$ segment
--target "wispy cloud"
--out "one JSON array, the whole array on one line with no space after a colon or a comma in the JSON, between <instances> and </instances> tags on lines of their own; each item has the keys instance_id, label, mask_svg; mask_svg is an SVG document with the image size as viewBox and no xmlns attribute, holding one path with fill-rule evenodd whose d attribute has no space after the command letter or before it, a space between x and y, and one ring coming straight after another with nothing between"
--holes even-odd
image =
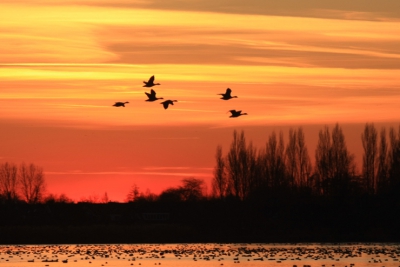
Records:
<instances>
[{"instance_id":1,"label":"wispy cloud","mask_svg":"<svg viewBox=\"0 0 400 267\"><path fill-rule=\"evenodd\" d=\"M212 173L198 172L138 172L135 174L140 175L149 175L156 176L154 175L165 176L186 177L193 177L197 178L200 177L204 178L208 178L212 177Z\"/></svg>"},{"instance_id":2,"label":"wispy cloud","mask_svg":"<svg viewBox=\"0 0 400 267\"><path fill-rule=\"evenodd\" d=\"M78 104L46 104L46 105L58 107L73 108L104 108L109 108L109 106L95 105Z\"/></svg>"},{"instance_id":3,"label":"wispy cloud","mask_svg":"<svg viewBox=\"0 0 400 267\"><path fill-rule=\"evenodd\" d=\"M189 167L143 167L143 170L150 171L157 171L164 170L162 171L171 170L187 170L191 168Z\"/></svg>"},{"instance_id":4,"label":"wispy cloud","mask_svg":"<svg viewBox=\"0 0 400 267\"><path fill-rule=\"evenodd\" d=\"M392 18L400 18L399 6L396 1L387 0L383 0L378 3L373 0L352 1L352 2L337 0L327 0L323 1L313 0L305 0L301 2L302 3L289 0L281 0L278 2L268 2L261 0L249 0L245 2L238 0L220 0L217 4L211 0L186 0L184 6L180 0L172 0L168 1L156 0L79 0L67 0L60 2L37 0L30 0L29 5L42 5L40 6L52 5L69 6L67 5L84 6L94 6L112 8L142 8L168 10L175 10L205 12L213 12L239 14L249 14L281 16L291 16L329 18L343 19L352 20L356 19L363 20L372 20ZM11 4L18 3L27 3L27 0L8 0L2 2Z\"/></svg>"},{"instance_id":5,"label":"wispy cloud","mask_svg":"<svg viewBox=\"0 0 400 267\"><path fill-rule=\"evenodd\" d=\"M196 140L200 138L198 137L153 137L155 138L150 138L148 139L163 140Z\"/></svg>"},{"instance_id":6,"label":"wispy cloud","mask_svg":"<svg viewBox=\"0 0 400 267\"><path fill-rule=\"evenodd\" d=\"M111 176L115 175L122 176L135 176L139 175L162 176L188 177L205 177L209 178L212 177L212 168L199 168L201 169L186 167L144 167L142 171L100 171L102 172L93 171L95 172L78 170L66 171L45 171L46 175L58 175L69 176L73 175L82 176Z\"/></svg>"}]
</instances>

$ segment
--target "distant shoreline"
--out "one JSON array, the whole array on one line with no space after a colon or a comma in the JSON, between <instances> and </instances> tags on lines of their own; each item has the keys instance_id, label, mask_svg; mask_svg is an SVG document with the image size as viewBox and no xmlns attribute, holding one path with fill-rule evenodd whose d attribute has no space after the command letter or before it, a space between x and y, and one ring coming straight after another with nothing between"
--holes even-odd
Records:
<instances>
[{"instance_id":1,"label":"distant shoreline","mask_svg":"<svg viewBox=\"0 0 400 267\"><path fill-rule=\"evenodd\" d=\"M8 204L0 205L0 244L70 244L125 243L301 243L318 242L325 243L348 242L400 242L400 200L397 196L382 198L372 198L366 197L332 198L305 196L291 197L282 195L278 198L270 198L265 200L241 201L233 199L219 200L189 201L185 202L177 201L154 202L110 203L104 204L86 203Z\"/></svg>"},{"instance_id":2,"label":"distant shoreline","mask_svg":"<svg viewBox=\"0 0 400 267\"><path fill-rule=\"evenodd\" d=\"M0 229L0 244L94 244L117 243L320 243L365 242L400 242L398 231L397 229L371 229L354 233L321 227L317 229L300 230L283 228L279 228L266 230L265 228L259 229L249 227L246 229L239 229L241 227L197 229L198 226L194 226L178 224L169 224L127 225L110 224L106 225L82 225L76 226L66 225L62 226L58 225L1 226Z\"/></svg>"}]
</instances>

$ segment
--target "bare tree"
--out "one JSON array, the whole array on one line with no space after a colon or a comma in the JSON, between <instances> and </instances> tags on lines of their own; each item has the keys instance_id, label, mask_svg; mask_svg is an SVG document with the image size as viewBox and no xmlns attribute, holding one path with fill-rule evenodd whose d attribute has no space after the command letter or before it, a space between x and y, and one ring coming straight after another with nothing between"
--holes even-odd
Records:
<instances>
[{"instance_id":1,"label":"bare tree","mask_svg":"<svg viewBox=\"0 0 400 267\"><path fill-rule=\"evenodd\" d=\"M325 127L324 131L321 130L319 134L319 139L316 151L316 174L321 178L322 193L332 195L347 193L350 188L351 179L355 176L355 170L354 155L348 152L344 135L339 125L336 124L332 132L332 139L330 136L328 127Z\"/></svg>"},{"instance_id":2,"label":"bare tree","mask_svg":"<svg viewBox=\"0 0 400 267\"><path fill-rule=\"evenodd\" d=\"M233 140L231 144L229 152L227 156L227 168L229 181L229 185L230 193L234 196L242 199L244 198L242 188L244 178L243 176L245 171L242 166L246 163L240 162L244 159L244 155L246 148L246 143L243 130L239 136L236 129L233 134Z\"/></svg>"},{"instance_id":3,"label":"bare tree","mask_svg":"<svg viewBox=\"0 0 400 267\"><path fill-rule=\"evenodd\" d=\"M28 203L39 203L42 199L44 195L45 191L45 182L43 170L42 168L33 164L32 163L28 165L24 163L22 163L19 168L19 174L18 172L19 181L21 186L22 196Z\"/></svg>"},{"instance_id":4,"label":"bare tree","mask_svg":"<svg viewBox=\"0 0 400 267\"><path fill-rule=\"evenodd\" d=\"M319 138L315 154L315 172L317 177L319 181L315 182L319 185L319 192L324 194L327 187L328 180L331 176L330 172L331 158L330 152L331 142L329 129L326 125L324 129L319 131Z\"/></svg>"},{"instance_id":5,"label":"bare tree","mask_svg":"<svg viewBox=\"0 0 400 267\"><path fill-rule=\"evenodd\" d=\"M205 184L204 180L191 177L192 178L186 178L182 180L183 185L180 187L182 195L182 200L185 201L191 201L198 200L202 199L205 195Z\"/></svg>"},{"instance_id":6,"label":"bare tree","mask_svg":"<svg viewBox=\"0 0 400 267\"><path fill-rule=\"evenodd\" d=\"M332 187L334 194L348 193L350 186L351 181L355 176L355 170L354 155L350 153L347 149L345 138L341 128L337 122L332 131L332 145L331 149L332 155L331 159L332 161L334 184L332 184Z\"/></svg>"},{"instance_id":7,"label":"bare tree","mask_svg":"<svg viewBox=\"0 0 400 267\"><path fill-rule=\"evenodd\" d=\"M17 175L18 169L16 165L11 163L6 162L0 165L0 194L7 200L16 200L18 199L17 188L18 182Z\"/></svg>"},{"instance_id":8,"label":"bare tree","mask_svg":"<svg viewBox=\"0 0 400 267\"><path fill-rule=\"evenodd\" d=\"M274 131L269 137L266 147L266 154L265 156L267 168L267 174L269 183L269 187L277 189L278 188L286 185L285 176L285 162L284 147L283 134L284 133L280 132L279 137L279 142L277 139L276 134Z\"/></svg>"},{"instance_id":9,"label":"bare tree","mask_svg":"<svg viewBox=\"0 0 400 267\"><path fill-rule=\"evenodd\" d=\"M240 174L241 179L240 194L243 200L244 199L248 198L254 188L256 181L256 163L257 165L256 158L256 149L251 142L246 146L244 146L244 150L240 151L241 176Z\"/></svg>"},{"instance_id":10,"label":"bare tree","mask_svg":"<svg viewBox=\"0 0 400 267\"><path fill-rule=\"evenodd\" d=\"M368 122L365 126L364 131L361 136L363 148L364 149L363 162L362 173L365 180L366 184L367 191L371 194L375 194L377 191L376 167L378 162L377 141L378 137L377 131L374 126L374 124L368 124Z\"/></svg>"},{"instance_id":11,"label":"bare tree","mask_svg":"<svg viewBox=\"0 0 400 267\"><path fill-rule=\"evenodd\" d=\"M389 168L388 155L388 145L386 137L386 132L385 128L382 128L380 132L379 148L378 163L377 177L378 181L377 180L378 188L378 192L381 193L386 191L388 187Z\"/></svg>"},{"instance_id":12,"label":"bare tree","mask_svg":"<svg viewBox=\"0 0 400 267\"><path fill-rule=\"evenodd\" d=\"M389 133L390 139L389 162L389 179L390 191L394 192L398 190L400 186L400 125L397 134L394 128L390 128L390 135Z\"/></svg>"},{"instance_id":13,"label":"bare tree","mask_svg":"<svg viewBox=\"0 0 400 267\"><path fill-rule=\"evenodd\" d=\"M286 147L286 167L290 186L293 188L299 186L299 180L298 151L297 135L297 131L290 128L289 131L289 139L288 143Z\"/></svg>"},{"instance_id":14,"label":"bare tree","mask_svg":"<svg viewBox=\"0 0 400 267\"><path fill-rule=\"evenodd\" d=\"M297 141L298 155L299 183L300 187L308 187L308 180L312 169L311 162L306 144L305 143L305 138L304 133L302 128L300 127L297 132Z\"/></svg>"},{"instance_id":15,"label":"bare tree","mask_svg":"<svg viewBox=\"0 0 400 267\"><path fill-rule=\"evenodd\" d=\"M139 187L135 184L133 184L133 185L128 193L127 198L126 196L126 201L129 202L133 202L137 200L140 196Z\"/></svg>"},{"instance_id":16,"label":"bare tree","mask_svg":"<svg viewBox=\"0 0 400 267\"><path fill-rule=\"evenodd\" d=\"M305 139L303 131L301 127L297 130L289 129L289 140L288 144L286 148L286 166L289 182L293 188L297 188L306 187L308 178L311 172L311 162L308 154L308 150L305 143Z\"/></svg>"},{"instance_id":17,"label":"bare tree","mask_svg":"<svg viewBox=\"0 0 400 267\"><path fill-rule=\"evenodd\" d=\"M204 180L200 179L192 178L186 178L182 180L182 186L176 187L172 187L165 190L160 194L159 199L161 201L175 201L173 202L182 201L194 201L201 200L205 195L205 184Z\"/></svg>"},{"instance_id":18,"label":"bare tree","mask_svg":"<svg viewBox=\"0 0 400 267\"><path fill-rule=\"evenodd\" d=\"M216 156L216 165L214 169L214 176L212 182L212 189L213 195L221 199L226 196L226 192L228 187L226 174L225 169L225 161L222 155L222 148L220 145L217 147Z\"/></svg>"},{"instance_id":19,"label":"bare tree","mask_svg":"<svg viewBox=\"0 0 400 267\"><path fill-rule=\"evenodd\" d=\"M236 130L234 130L233 135L233 140L231 144L230 149L227 156L227 167L229 183L229 187L230 191L229 193L236 197L239 197L240 187L240 174L239 153L243 146L243 142L245 142L244 137L244 133L241 134L242 139L239 139L238 134Z\"/></svg>"},{"instance_id":20,"label":"bare tree","mask_svg":"<svg viewBox=\"0 0 400 267\"><path fill-rule=\"evenodd\" d=\"M110 202L107 192L106 191L101 199L101 203L107 204L106 203Z\"/></svg>"}]
</instances>

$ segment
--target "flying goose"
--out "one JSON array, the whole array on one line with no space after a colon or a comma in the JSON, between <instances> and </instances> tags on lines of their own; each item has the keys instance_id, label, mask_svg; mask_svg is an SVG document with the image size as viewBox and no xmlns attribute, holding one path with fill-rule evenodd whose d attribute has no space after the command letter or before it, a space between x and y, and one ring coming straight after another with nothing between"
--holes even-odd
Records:
<instances>
[{"instance_id":1,"label":"flying goose","mask_svg":"<svg viewBox=\"0 0 400 267\"><path fill-rule=\"evenodd\" d=\"M160 83L154 83L155 76L153 76L155 75L151 76L147 82L145 81L142 82L145 84L143 87L152 87L156 85L160 85Z\"/></svg>"},{"instance_id":2,"label":"flying goose","mask_svg":"<svg viewBox=\"0 0 400 267\"><path fill-rule=\"evenodd\" d=\"M156 93L152 88L150 93L145 92L146 96L147 94L148 99L144 101L151 101L149 102L154 101L161 99L164 99L162 98L158 98L156 97Z\"/></svg>"},{"instance_id":3,"label":"flying goose","mask_svg":"<svg viewBox=\"0 0 400 267\"><path fill-rule=\"evenodd\" d=\"M231 92L233 91L229 88L227 88L225 93L218 94L218 95L222 95L221 99L226 100L228 100L232 98L237 98L237 96L231 96Z\"/></svg>"},{"instance_id":4,"label":"flying goose","mask_svg":"<svg viewBox=\"0 0 400 267\"><path fill-rule=\"evenodd\" d=\"M114 102L116 103L112 106L118 107L122 107L120 106L125 107L125 104L130 103L128 102Z\"/></svg>"},{"instance_id":5,"label":"flying goose","mask_svg":"<svg viewBox=\"0 0 400 267\"><path fill-rule=\"evenodd\" d=\"M176 100L167 100L162 102L159 104L163 104L164 109L167 109L169 105L175 105L172 103L177 102L179 101Z\"/></svg>"},{"instance_id":6,"label":"flying goose","mask_svg":"<svg viewBox=\"0 0 400 267\"><path fill-rule=\"evenodd\" d=\"M242 115L249 115L246 113L242 113L242 111L240 110L238 111L234 110L230 110L228 111L232 113L231 114L230 118L238 117Z\"/></svg>"}]
</instances>

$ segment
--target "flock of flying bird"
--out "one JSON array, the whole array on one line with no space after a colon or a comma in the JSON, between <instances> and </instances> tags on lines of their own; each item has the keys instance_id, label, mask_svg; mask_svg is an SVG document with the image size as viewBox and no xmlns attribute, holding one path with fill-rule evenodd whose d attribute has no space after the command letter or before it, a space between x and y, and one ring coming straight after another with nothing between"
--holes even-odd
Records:
<instances>
[{"instance_id":1,"label":"flock of flying bird","mask_svg":"<svg viewBox=\"0 0 400 267\"><path fill-rule=\"evenodd\" d=\"M151 93L145 92L146 96L147 95L148 99L144 101L152 102L158 100L163 100L163 98L161 97L156 97L156 93L152 88L150 92ZM225 93L216 94L222 96L220 99L224 100L228 100L233 98L237 98L237 96L232 96L231 94L232 90L229 88L227 88ZM160 83L154 83L155 78L154 74L153 76L151 76L147 82L143 81L144 84L143 87L152 87L156 85L160 85ZM249 115L246 113L242 113L242 111L240 110L228 110L231 114L230 118L238 117L242 115ZM163 104L164 109L168 109L169 105L174 105L174 102L179 102L176 100L170 100L170 99L162 102L159 104ZM125 104L127 104L130 102L115 102L114 107L125 107Z\"/></svg>"}]
</instances>

